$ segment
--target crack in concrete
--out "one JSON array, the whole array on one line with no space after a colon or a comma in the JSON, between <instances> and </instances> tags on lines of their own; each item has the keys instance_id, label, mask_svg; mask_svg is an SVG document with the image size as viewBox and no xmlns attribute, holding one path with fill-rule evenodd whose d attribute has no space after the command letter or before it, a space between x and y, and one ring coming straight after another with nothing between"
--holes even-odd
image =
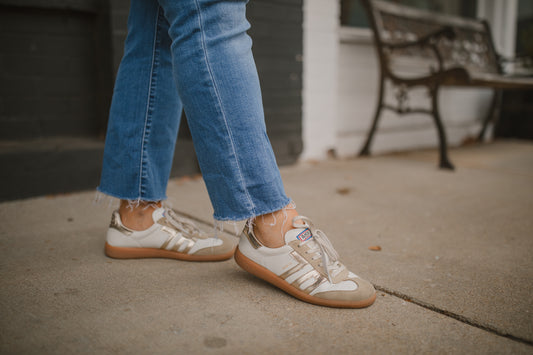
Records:
<instances>
[{"instance_id":1,"label":"crack in concrete","mask_svg":"<svg viewBox=\"0 0 533 355\"><path fill-rule=\"evenodd\" d=\"M436 307L436 306L402 293L388 288L386 287L374 284L376 290L380 291L414 304L434 312L447 316L463 323L483 330L494 334L503 337L532 346L533 346L533 341L528 339L522 338L509 333L505 331L489 325L481 323L461 315L447 310Z\"/></svg>"}]
</instances>

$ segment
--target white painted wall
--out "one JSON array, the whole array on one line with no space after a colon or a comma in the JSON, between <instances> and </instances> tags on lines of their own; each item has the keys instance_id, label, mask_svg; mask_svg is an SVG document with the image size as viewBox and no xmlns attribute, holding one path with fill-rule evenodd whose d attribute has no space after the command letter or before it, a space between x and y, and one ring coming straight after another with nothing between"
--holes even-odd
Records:
<instances>
[{"instance_id":1,"label":"white painted wall","mask_svg":"<svg viewBox=\"0 0 533 355\"><path fill-rule=\"evenodd\" d=\"M327 0L304 0L304 37L303 50L304 54L303 69L303 133L304 149L300 159L304 160L325 158L329 149L335 148L336 140L336 129L338 116L337 73L338 50L339 46L338 35L339 12L340 6L339 1Z\"/></svg>"},{"instance_id":2,"label":"white painted wall","mask_svg":"<svg viewBox=\"0 0 533 355\"><path fill-rule=\"evenodd\" d=\"M490 24L496 49L501 54L510 57L514 56L515 50L516 28L516 23L518 8L518 0L478 0L477 11L477 17L487 19Z\"/></svg>"}]
</instances>

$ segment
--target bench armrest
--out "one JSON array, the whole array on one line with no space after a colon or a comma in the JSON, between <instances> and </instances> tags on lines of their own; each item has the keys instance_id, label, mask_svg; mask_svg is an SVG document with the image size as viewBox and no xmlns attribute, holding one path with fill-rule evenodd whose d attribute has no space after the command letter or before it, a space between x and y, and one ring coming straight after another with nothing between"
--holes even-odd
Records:
<instances>
[{"instance_id":1,"label":"bench armrest","mask_svg":"<svg viewBox=\"0 0 533 355\"><path fill-rule=\"evenodd\" d=\"M501 73L508 75L513 75L517 71L524 71L528 73L532 73L533 65L533 56L527 55L522 55L518 54L517 56L513 57L507 57L500 54L496 53L498 64L500 68Z\"/></svg>"},{"instance_id":2,"label":"bench armrest","mask_svg":"<svg viewBox=\"0 0 533 355\"><path fill-rule=\"evenodd\" d=\"M533 62L533 57L529 55L525 54L521 55L522 54L515 55L517 56L511 57L505 56L498 53L496 53L496 55L498 60L501 64L523 62Z\"/></svg>"}]
</instances>

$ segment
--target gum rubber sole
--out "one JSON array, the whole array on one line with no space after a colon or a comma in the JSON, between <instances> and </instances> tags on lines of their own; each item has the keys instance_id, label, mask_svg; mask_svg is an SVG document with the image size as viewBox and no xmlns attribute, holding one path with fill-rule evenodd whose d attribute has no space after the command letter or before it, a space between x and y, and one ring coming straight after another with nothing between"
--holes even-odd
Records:
<instances>
[{"instance_id":1,"label":"gum rubber sole","mask_svg":"<svg viewBox=\"0 0 533 355\"><path fill-rule=\"evenodd\" d=\"M149 258L167 258L188 261L221 261L230 259L234 255L235 248L225 254L209 255L193 255L172 251L153 248L138 248L116 247L109 245L106 241L105 246L105 254L111 258L122 259Z\"/></svg>"},{"instance_id":2,"label":"gum rubber sole","mask_svg":"<svg viewBox=\"0 0 533 355\"><path fill-rule=\"evenodd\" d=\"M243 255L237 247L234 256L236 263L242 268L250 273L279 288L294 297L303 301L317 305L339 308L362 308L367 307L374 303L376 298L376 294L369 298L364 300L356 301L332 300L315 297L303 292L290 284L272 272Z\"/></svg>"}]
</instances>

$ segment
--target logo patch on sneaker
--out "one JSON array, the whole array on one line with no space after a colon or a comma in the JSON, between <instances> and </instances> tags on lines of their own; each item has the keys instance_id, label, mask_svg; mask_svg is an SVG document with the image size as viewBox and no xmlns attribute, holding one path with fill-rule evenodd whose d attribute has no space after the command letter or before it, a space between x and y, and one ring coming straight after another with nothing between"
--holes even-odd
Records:
<instances>
[{"instance_id":1,"label":"logo patch on sneaker","mask_svg":"<svg viewBox=\"0 0 533 355\"><path fill-rule=\"evenodd\" d=\"M299 233L296 237L297 239L301 241L306 241L313 237L312 236L311 232L307 227L306 229Z\"/></svg>"}]
</instances>

